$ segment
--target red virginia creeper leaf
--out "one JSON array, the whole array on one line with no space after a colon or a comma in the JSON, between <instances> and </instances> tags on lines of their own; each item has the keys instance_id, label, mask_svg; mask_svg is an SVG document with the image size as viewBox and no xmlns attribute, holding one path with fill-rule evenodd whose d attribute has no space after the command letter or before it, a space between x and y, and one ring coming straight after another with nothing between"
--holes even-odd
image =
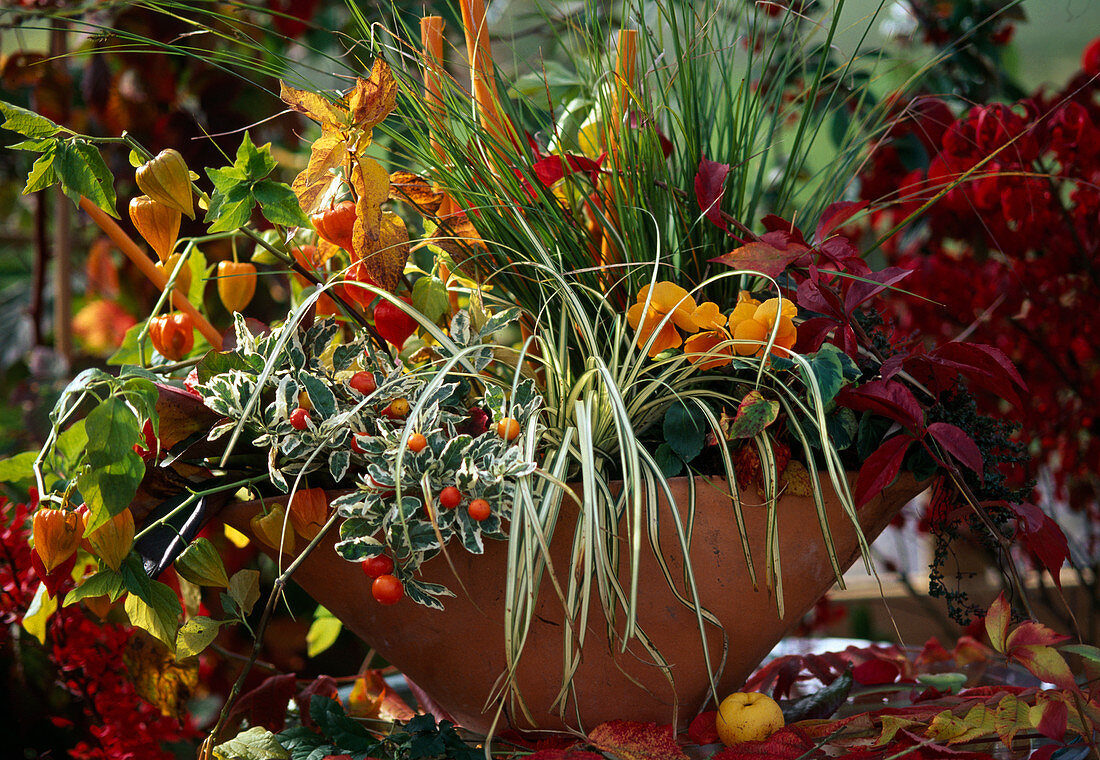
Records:
<instances>
[{"instance_id":1,"label":"red virginia creeper leaf","mask_svg":"<svg viewBox=\"0 0 1100 760\"><path fill-rule=\"evenodd\" d=\"M599 171L606 154L602 154L596 161L584 155L564 154L566 155L549 155L537 161L532 167L533 172L540 181L547 186L551 186L563 178L567 173L571 174L577 172L587 174L594 184L597 180Z\"/></svg>"},{"instance_id":2,"label":"red virginia creeper leaf","mask_svg":"<svg viewBox=\"0 0 1100 760\"><path fill-rule=\"evenodd\" d=\"M900 668L894 663L883 659L873 658L855 666L852 672L853 679L858 683L865 686L870 686L894 683L901 674Z\"/></svg>"},{"instance_id":3,"label":"red virginia creeper leaf","mask_svg":"<svg viewBox=\"0 0 1100 760\"><path fill-rule=\"evenodd\" d=\"M846 201L834 203L824 209L815 232L814 239L819 244L828 238L832 233L846 224L869 204L865 201L856 202Z\"/></svg>"},{"instance_id":4,"label":"red virginia creeper leaf","mask_svg":"<svg viewBox=\"0 0 1100 760\"><path fill-rule=\"evenodd\" d=\"M256 687L240 697L229 715L229 721L245 717L249 724L262 726L272 731L281 731L284 727L288 703L297 693L295 674L281 674L268 677Z\"/></svg>"},{"instance_id":5,"label":"red virginia creeper leaf","mask_svg":"<svg viewBox=\"0 0 1100 760\"><path fill-rule=\"evenodd\" d=\"M743 742L726 748L714 755L711 760L793 760L807 757L815 748L814 742L800 729L789 726L778 731L765 740Z\"/></svg>"},{"instance_id":6,"label":"red virginia creeper leaf","mask_svg":"<svg viewBox=\"0 0 1100 760\"><path fill-rule=\"evenodd\" d=\"M761 240L748 243L728 253L711 260L716 263L722 263L737 269L751 270L772 277L777 277L791 264L804 256L809 249L796 242L786 249Z\"/></svg>"},{"instance_id":7,"label":"red virginia creeper leaf","mask_svg":"<svg viewBox=\"0 0 1100 760\"><path fill-rule=\"evenodd\" d=\"M1029 717L1037 731L1048 738L1058 741L1063 741L1068 723L1068 707L1063 701L1054 699L1042 699L1035 706L1031 708Z\"/></svg>"},{"instance_id":8,"label":"red virginia creeper leaf","mask_svg":"<svg viewBox=\"0 0 1100 760\"><path fill-rule=\"evenodd\" d=\"M720 741L716 725L717 715L717 711L707 711L694 718L688 728L688 737L691 742L698 745L713 744Z\"/></svg>"},{"instance_id":9,"label":"red virginia creeper leaf","mask_svg":"<svg viewBox=\"0 0 1100 760\"><path fill-rule=\"evenodd\" d=\"M725 189L724 184L730 170L729 165L709 160L702 156L694 182L694 187L698 204L707 219L723 230L727 230L727 224L722 215L722 203Z\"/></svg>"},{"instance_id":10,"label":"red virginia creeper leaf","mask_svg":"<svg viewBox=\"0 0 1100 760\"><path fill-rule=\"evenodd\" d=\"M1033 621L1025 621L1016 627L1008 636L1006 640L1006 649L1010 654L1014 648L1021 646L1052 646L1070 640L1070 636L1060 634L1039 622Z\"/></svg>"},{"instance_id":11,"label":"red virginia creeper leaf","mask_svg":"<svg viewBox=\"0 0 1100 760\"><path fill-rule=\"evenodd\" d=\"M913 270L900 267L889 267L878 272L869 272L861 276L865 279L852 281L845 295L845 311L849 314L857 307L884 290L909 276Z\"/></svg>"},{"instance_id":12,"label":"red virginia creeper leaf","mask_svg":"<svg viewBox=\"0 0 1100 760\"><path fill-rule=\"evenodd\" d=\"M858 477L854 496L856 508L861 507L891 484L899 471L906 452L913 440L909 435L901 434L887 440L873 453L869 456L861 468Z\"/></svg>"},{"instance_id":13,"label":"red virginia creeper leaf","mask_svg":"<svg viewBox=\"0 0 1100 760\"><path fill-rule=\"evenodd\" d=\"M924 429L923 421L924 417L920 403L909 389L897 381L874 380L856 388L847 385L836 397L837 404L858 411L869 411L895 421L911 431L920 434Z\"/></svg>"},{"instance_id":14,"label":"red virginia creeper leaf","mask_svg":"<svg viewBox=\"0 0 1100 760\"><path fill-rule=\"evenodd\" d=\"M1069 557L1068 542L1060 526L1041 509L1029 503L1007 505L1017 516L1018 535L1027 549L1034 553L1060 590L1060 569Z\"/></svg>"},{"instance_id":15,"label":"red virginia creeper leaf","mask_svg":"<svg viewBox=\"0 0 1100 760\"><path fill-rule=\"evenodd\" d=\"M666 725L620 720L615 720L598 725L588 734L588 741L595 747L603 751L611 753L622 760L688 760L687 756L676 742L670 727Z\"/></svg>"},{"instance_id":16,"label":"red virginia creeper leaf","mask_svg":"<svg viewBox=\"0 0 1100 760\"><path fill-rule=\"evenodd\" d=\"M782 236L791 243L797 243L808 248L809 246L800 229L791 222L780 217L774 214L769 214L762 219L761 223L767 231L761 238L767 238L774 242L777 235Z\"/></svg>"},{"instance_id":17,"label":"red virginia creeper leaf","mask_svg":"<svg viewBox=\"0 0 1100 760\"><path fill-rule=\"evenodd\" d=\"M1069 667L1060 652L1050 646L1030 645L1014 647L1009 654L1010 659L1017 661L1038 678L1070 691L1078 691L1079 688Z\"/></svg>"},{"instance_id":18,"label":"red virginia creeper leaf","mask_svg":"<svg viewBox=\"0 0 1100 760\"><path fill-rule=\"evenodd\" d=\"M984 465L982 456L978 447L970 437L962 430L956 426L942 422L936 422L928 425L927 432L957 460L982 477L984 470Z\"/></svg>"}]
</instances>

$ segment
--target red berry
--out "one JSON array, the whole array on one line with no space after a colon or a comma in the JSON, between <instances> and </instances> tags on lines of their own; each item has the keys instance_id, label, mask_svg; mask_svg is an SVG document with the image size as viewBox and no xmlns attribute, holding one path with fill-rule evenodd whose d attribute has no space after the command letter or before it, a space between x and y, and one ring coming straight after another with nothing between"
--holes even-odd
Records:
<instances>
[{"instance_id":1,"label":"red berry","mask_svg":"<svg viewBox=\"0 0 1100 760\"><path fill-rule=\"evenodd\" d=\"M447 486L439 493L439 502L442 507L446 509L453 509L459 506L463 498L460 490L454 486Z\"/></svg>"},{"instance_id":2,"label":"red berry","mask_svg":"<svg viewBox=\"0 0 1100 760\"><path fill-rule=\"evenodd\" d=\"M360 371L355 373L349 381L349 386L354 390L363 395L368 395L372 393L376 390L377 386L373 373L366 371Z\"/></svg>"},{"instance_id":3,"label":"red berry","mask_svg":"<svg viewBox=\"0 0 1100 760\"><path fill-rule=\"evenodd\" d=\"M475 499L469 505L467 509L469 516L474 520L479 522L488 518L491 513L491 507L488 501L484 499Z\"/></svg>"},{"instance_id":4,"label":"red berry","mask_svg":"<svg viewBox=\"0 0 1100 760\"><path fill-rule=\"evenodd\" d=\"M399 579L390 574L383 574L374 579L372 586L372 594L378 603L385 605L397 604L404 596L404 590L403 585Z\"/></svg>"},{"instance_id":5,"label":"red berry","mask_svg":"<svg viewBox=\"0 0 1100 760\"><path fill-rule=\"evenodd\" d=\"M298 407L291 412L289 417L291 426L295 429L300 431L307 429L310 418L309 411L301 407Z\"/></svg>"},{"instance_id":6,"label":"red berry","mask_svg":"<svg viewBox=\"0 0 1100 760\"><path fill-rule=\"evenodd\" d=\"M358 443L357 436L365 436L367 433L360 433L356 434L352 434L351 439L350 447L353 452L360 454L365 454L366 450Z\"/></svg>"},{"instance_id":7,"label":"red berry","mask_svg":"<svg viewBox=\"0 0 1100 760\"><path fill-rule=\"evenodd\" d=\"M382 299L374 308L375 327L379 335L396 348L400 349L418 326L417 322L403 310L388 300ZM411 303L409 299L403 298L406 303Z\"/></svg>"},{"instance_id":8,"label":"red berry","mask_svg":"<svg viewBox=\"0 0 1100 760\"><path fill-rule=\"evenodd\" d=\"M361 564L363 570L366 575L372 579L391 574L394 568L394 562L392 558L385 554L381 554L363 560Z\"/></svg>"}]
</instances>

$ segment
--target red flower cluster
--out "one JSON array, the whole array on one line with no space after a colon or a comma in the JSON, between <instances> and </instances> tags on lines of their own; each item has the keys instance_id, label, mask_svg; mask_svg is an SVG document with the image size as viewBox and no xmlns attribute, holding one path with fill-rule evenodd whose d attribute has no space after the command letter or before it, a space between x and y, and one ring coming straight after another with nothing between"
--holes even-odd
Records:
<instances>
[{"instance_id":1,"label":"red flower cluster","mask_svg":"<svg viewBox=\"0 0 1100 760\"><path fill-rule=\"evenodd\" d=\"M878 212L877 225L893 225L942 193L927 211L921 236L897 236L886 245L895 265L915 268L905 287L931 300L910 299L901 304L897 315L902 330L938 343L966 334L969 341L997 346L1015 362L1028 385L1021 414L1025 436L1041 445L1041 460L1053 468L1059 483L1079 507L1092 500L1071 486L1100 469L1100 325L1082 314L1100 283L1100 79L1082 72L1059 93L1040 93L1016 103L976 106L957 119L943 102L932 99L917 102L900 118L861 181L866 199L899 201ZM1092 44L1083 65L1096 67L1099 45ZM1000 401L993 393L985 396L986 409L995 409ZM910 168L923 152L922 168Z\"/></svg>"},{"instance_id":2,"label":"red flower cluster","mask_svg":"<svg viewBox=\"0 0 1100 760\"><path fill-rule=\"evenodd\" d=\"M73 702L74 710L50 717L57 728L74 728L84 736L68 753L79 760L170 760L175 756L163 747L198 735L191 723L163 716L159 710L140 696L123 666L123 655L135 630L126 625L93 623L80 604L58 609L51 618L45 652L53 669L46 677L56 679L54 687L63 690ZM12 503L0 496L0 619L4 624L0 636L8 636L10 625L20 623L39 585L39 576L33 568L28 505Z\"/></svg>"}]
</instances>

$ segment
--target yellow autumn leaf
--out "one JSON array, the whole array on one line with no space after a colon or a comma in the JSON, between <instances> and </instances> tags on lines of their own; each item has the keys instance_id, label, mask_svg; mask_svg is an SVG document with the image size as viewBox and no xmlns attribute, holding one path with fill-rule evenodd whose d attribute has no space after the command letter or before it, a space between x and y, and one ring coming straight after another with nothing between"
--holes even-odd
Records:
<instances>
[{"instance_id":1,"label":"yellow autumn leaf","mask_svg":"<svg viewBox=\"0 0 1100 760\"><path fill-rule=\"evenodd\" d=\"M389 66L381 59L376 59L369 79L357 78L356 83L347 96L352 123L359 128L369 130L386 118L396 105L397 86Z\"/></svg>"},{"instance_id":2,"label":"yellow autumn leaf","mask_svg":"<svg viewBox=\"0 0 1100 760\"><path fill-rule=\"evenodd\" d=\"M223 531L226 538L238 549L246 547L250 541L249 537L226 523Z\"/></svg>"},{"instance_id":3,"label":"yellow autumn leaf","mask_svg":"<svg viewBox=\"0 0 1100 760\"><path fill-rule=\"evenodd\" d=\"M341 178L333 170L345 165L348 155L346 138L337 130L327 129L312 145L310 158L307 167L297 175L292 184L292 188L299 200L300 206L306 214L314 214L329 203L338 191Z\"/></svg>"},{"instance_id":4,"label":"yellow autumn leaf","mask_svg":"<svg viewBox=\"0 0 1100 760\"><path fill-rule=\"evenodd\" d=\"M56 598L49 595L44 584L40 583L36 593L22 621L23 628L38 640L40 644L44 644L47 630L48 621L51 615L56 611L58 602Z\"/></svg>"},{"instance_id":5,"label":"yellow autumn leaf","mask_svg":"<svg viewBox=\"0 0 1100 760\"><path fill-rule=\"evenodd\" d=\"M367 241L363 249L356 249L356 253L361 259L363 268L369 276L383 288L392 291L399 285L410 252L409 237L404 221L394 212L383 212L379 227L379 236L377 241Z\"/></svg>"},{"instance_id":6,"label":"yellow autumn leaf","mask_svg":"<svg viewBox=\"0 0 1100 760\"><path fill-rule=\"evenodd\" d=\"M357 197L356 208L356 219L353 231L353 251L356 255L366 247L366 241L377 241L379 237L382 212L381 206L390 196L390 178L385 169L376 161L368 157L358 157L352 160L351 181Z\"/></svg>"},{"instance_id":7,"label":"yellow autumn leaf","mask_svg":"<svg viewBox=\"0 0 1100 760\"><path fill-rule=\"evenodd\" d=\"M192 697L198 684L199 666L198 657L180 662L176 660L174 652L150 636L141 633L130 638L123 656L123 663L131 680L140 696L159 708L164 716L179 718L186 710L186 703Z\"/></svg>"},{"instance_id":8,"label":"yellow autumn leaf","mask_svg":"<svg viewBox=\"0 0 1100 760\"><path fill-rule=\"evenodd\" d=\"M280 80L280 98L294 110L304 114L323 125L342 126L346 123L347 115L345 111L320 94L306 90L297 89L288 85Z\"/></svg>"}]
</instances>

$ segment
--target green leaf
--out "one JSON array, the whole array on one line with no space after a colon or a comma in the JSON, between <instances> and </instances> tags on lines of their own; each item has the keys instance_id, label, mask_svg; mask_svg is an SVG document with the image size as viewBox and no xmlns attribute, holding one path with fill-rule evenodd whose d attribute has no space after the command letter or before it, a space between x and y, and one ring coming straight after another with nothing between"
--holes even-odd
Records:
<instances>
[{"instance_id":1,"label":"green leaf","mask_svg":"<svg viewBox=\"0 0 1100 760\"><path fill-rule=\"evenodd\" d=\"M822 403L826 405L831 402L839 390L851 380L859 376L859 369L852 360L838 348L832 344L826 343L813 355L808 357L808 362L813 374L817 381L822 398ZM803 370L803 379L809 385L809 379Z\"/></svg>"},{"instance_id":2,"label":"green leaf","mask_svg":"<svg viewBox=\"0 0 1100 760\"><path fill-rule=\"evenodd\" d=\"M752 438L760 433L777 419L780 407L779 401L766 399L760 391L754 389L745 395L740 404L733 420L726 432L726 437L731 440L742 438Z\"/></svg>"},{"instance_id":3,"label":"green leaf","mask_svg":"<svg viewBox=\"0 0 1100 760\"><path fill-rule=\"evenodd\" d=\"M378 743L363 726L353 719L347 716L341 704L329 697L322 695L315 695L310 699L309 706L310 716L318 728L340 748L350 752L368 752L375 748Z\"/></svg>"},{"instance_id":4,"label":"green leaf","mask_svg":"<svg viewBox=\"0 0 1100 760\"><path fill-rule=\"evenodd\" d=\"M119 460L106 465L85 467L78 477L77 484L89 510L87 532L93 531L105 523L113 516L119 513L130 504L145 473L145 466L140 457L131 449Z\"/></svg>"},{"instance_id":5,"label":"green leaf","mask_svg":"<svg viewBox=\"0 0 1100 760\"><path fill-rule=\"evenodd\" d=\"M245 132L237 152L234 167L244 172L248 179L255 181L264 178L276 168L277 163L271 155L270 143L264 145L257 148L251 141L249 134Z\"/></svg>"},{"instance_id":6,"label":"green leaf","mask_svg":"<svg viewBox=\"0 0 1100 760\"><path fill-rule=\"evenodd\" d=\"M107 174L107 187L101 184L101 168L105 169L97 150L83 141L57 143L57 157L54 164L63 192L75 203L79 203L80 197L84 196L111 215L117 218L117 213L114 209L114 192L110 182L110 173ZM89 158L89 150L98 157L98 165L94 167Z\"/></svg>"},{"instance_id":7,"label":"green leaf","mask_svg":"<svg viewBox=\"0 0 1100 760\"><path fill-rule=\"evenodd\" d=\"M214 756L220 760L290 760L290 753L280 745L276 735L261 726L256 726L213 748Z\"/></svg>"},{"instance_id":8,"label":"green leaf","mask_svg":"<svg viewBox=\"0 0 1100 760\"><path fill-rule=\"evenodd\" d=\"M57 142L44 152L36 159L28 176L27 182L22 194L27 195L47 188L60 181L54 165L57 157Z\"/></svg>"},{"instance_id":9,"label":"green leaf","mask_svg":"<svg viewBox=\"0 0 1100 760\"><path fill-rule=\"evenodd\" d=\"M224 194L234 187L243 183L246 184L250 181L244 171L235 167L227 167L222 169L212 168L206 168L205 171L218 192Z\"/></svg>"},{"instance_id":10,"label":"green leaf","mask_svg":"<svg viewBox=\"0 0 1100 760\"><path fill-rule=\"evenodd\" d=\"M450 306L446 287L440 279L434 277L426 276L418 279L414 284L412 291L412 306L433 322L437 322L445 314L449 312Z\"/></svg>"},{"instance_id":11,"label":"green leaf","mask_svg":"<svg viewBox=\"0 0 1100 760\"><path fill-rule=\"evenodd\" d=\"M117 572L108 569L100 571L83 581L80 585L69 592L62 605L66 607L85 598L108 596L111 602L116 601L126 590L122 576Z\"/></svg>"},{"instance_id":12,"label":"green leaf","mask_svg":"<svg viewBox=\"0 0 1100 760\"><path fill-rule=\"evenodd\" d=\"M89 463L94 467L107 466L123 458L141 438L140 424L136 415L121 397L114 396L106 399L90 412L86 420L86 429L89 442L87 453Z\"/></svg>"},{"instance_id":13,"label":"green leaf","mask_svg":"<svg viewBox=\"0 0 1100 760\"><path fill-rule=\"evenodd\" d=\"M146 323L140 322L127 329L120 347L107 359L107 364L113 366L123 366L129 364L141 364L141 359L138 348L138 337ZM153 350L149 341L146 341L145 355L147 360L151 355Z\"/></svg>"},{"instance_id":14,"label":"green leaf","mask_svg":"<svg viewBox=\"0 0 1100 760\"><path fill-rule=\"evenodd\" d=\"M260 203L263 215L271 223L287 227L305 226L309 223L307 218L301 209L297 196L291 188L284 183L268 180L262 180L254 184L252 188L253 197Z\"/></svg>"},{"instance_id":15,"label":"green leaf","mask_svg":"<svg viewBox=\"0 0 1100 760\"><path fill-rule=\"evenodd\" d=\"M336 404L335 397L327 383L320 379L302 370L298 375L298 381L304 387L315 410L321 418L331 417L336 411Z\"/></svg>"},{"instance_id":16,"label":"green leaf","mask_svg":"<svg viewBox=\"0 0 1100 760\"><path fill-rule=\"evenodd\" d=\"M1100 649L1094 646L1082 644L1072 644L1059 647L1062 652L1075 654L1096 664L1100 664Z\"/></svg>"},{"instance_id":17,"label":"green leaf","mask_svg":"<svg viewBox=\"0 0 1100 760\"><path fill-rule=\"evenodd\" d=\"M229 581L228 591L230 596L239 606L243 614L249 614L260 595L259 582L259 572L255 570L243 569L234 574Z\"/></svg>"},{"instance_id":18,"label":"green leaf","mask_svg":"<svg viewBox=\"0 0 1100 760\"><path fill-rule=\"evenodd\" d=\"M58 436L54 451L61 456L67 463L75 463L86 447L88 440L86 429L86 420L81 418Z\"/></svg>"},{"instance_id":19,"label":"green leaf","mask_svg":"<svg viewBox=\"0 0 1100 760\"><path fill-rule=\"evenodd\" d=\"M311 658L316 656L329 649L336 641L343 627L341 621L323 607L318 606L306 637L307 649L307 656Z\"/></svg>"},{"instance_id":20,"label":"green leaf","mask_svg":"<svg viewBox=\"0 0 1100 760\"><path fill-rule=\"evenodd\" d=\"M247 185L235 185L224 193L216 191L211 197L209 208L205 218L206 223L212 223L208 229L209 233L232 231L247 225L251 217L251 212L255 202Z\"/></svg>"},{"instance_id":21,"label":"green leaf","mask_svg":"<svg viewBox=\"0 0 1100 760\"><path fill-rule=\"evenodd\" d=\"M182 610L175 592L165 584L155 581L149 581L145 599L131 591L127 596L124 604L125 610L132 624L147 631L170 647L175 645L178 620Z\"/></svg>"},{"instance_id":22,"label":"green leaf","mask_svg":"<svg viewBox=\"0 0 1100 760\"><path fill-rule=\"evenodd\" d=\"M89 187L91 194L85 192L84 195L101 209L115 218L120 218L115 209L117 200L113 184L114 177L104 161L100 152L94 145L83 141L76 141L74 145L76 150L81 156L94 181Z\"/></svg>"},{"instance_id":23,"label":"green leaf","mask_svg":"<svg viewBox=\"0 0 1100 760\"><path fill-rule=\"evenodd\" d=\"M155 410L159 395L156 387L152 381L145 377L134 375L127 375L123 385L123 389L131 402L145 418L150 418L155 415Z\"/></svg>"},{"instance_id":24,"label":"green leaf","mask_svg":"<svg viewBox=\"0 0 1100 760\"><path fill-rule=\"evenodd\" d=\"M221 558L213 544L207 538L199 537L192 542L180 555L174 562L174 567L179 575L192 583L202 586L212 586L222 588L229 588L230 581Z\"/></svg>"},{"instance_id":25,"label":"green leaf","mask_svg":"<svg viewBox=\"0 0 1100 760\"><path fill-rule=\"evenodd\" d=\"M674 477L680 474L684 466L683 460L676 454L668 443L661 443L654 453L654 458L662 473L666 477Z\"/></svg>"},{"instance_id":26,"label":"green leaf","mask_svg":"<svg viewBox=\"0 0 1100 760\"><path fill-rule=\"evenodd\" d=\"M6 119L0 126L4 128L30 138L36 138L49 137L61 131L61 127L47 118L27 109L5 102L0 100L0 112Z\"/></svg>"},{"instance_id":27,"label":"green leaf","mask_svg":"<svg viewBox=\"0 0 1100 760\"><path fill-rule=\"evenodd\" d=\"M204 650L216 638L222 622L203 616L197 616L187 620L177 633L175 648L175 656L178 661L197 654Z\"/></svg>"},{"instance_id":28,"label":"green leaf","mask_svg":"<svg viewBox=\"0 0 1100 760\"><path fill-rule=\"evenodd\" d=\"M784 720L787 724L809 719L828 719L845 703L854 683L850 667L830 684L805 697L781 703Z\"/></svg>"},{"instance_id":29,"label":"green leaf","mask_svg":"<svg viewBox=\"0 0 1100 760\"><path fill-rule=\"evenodd\" d=\"M690 462L703 451L707 427L704 413L693 403L677 400L668 407L664 419L663 427L665 439L674 452L686 463Z\"/></svg>"},{"instance_id":30,"label":"green leaf","mask_svg":"<svg viewBox=\"0 0 1100 760\"><path fill-rule=\"evenodd\" d=\"M0 460L0 482L7 483L17 486L33 482L34 478L32 466L37 456L37 452L31 451L17 454L7 459Z\"/></svg>"}]
</instances>

